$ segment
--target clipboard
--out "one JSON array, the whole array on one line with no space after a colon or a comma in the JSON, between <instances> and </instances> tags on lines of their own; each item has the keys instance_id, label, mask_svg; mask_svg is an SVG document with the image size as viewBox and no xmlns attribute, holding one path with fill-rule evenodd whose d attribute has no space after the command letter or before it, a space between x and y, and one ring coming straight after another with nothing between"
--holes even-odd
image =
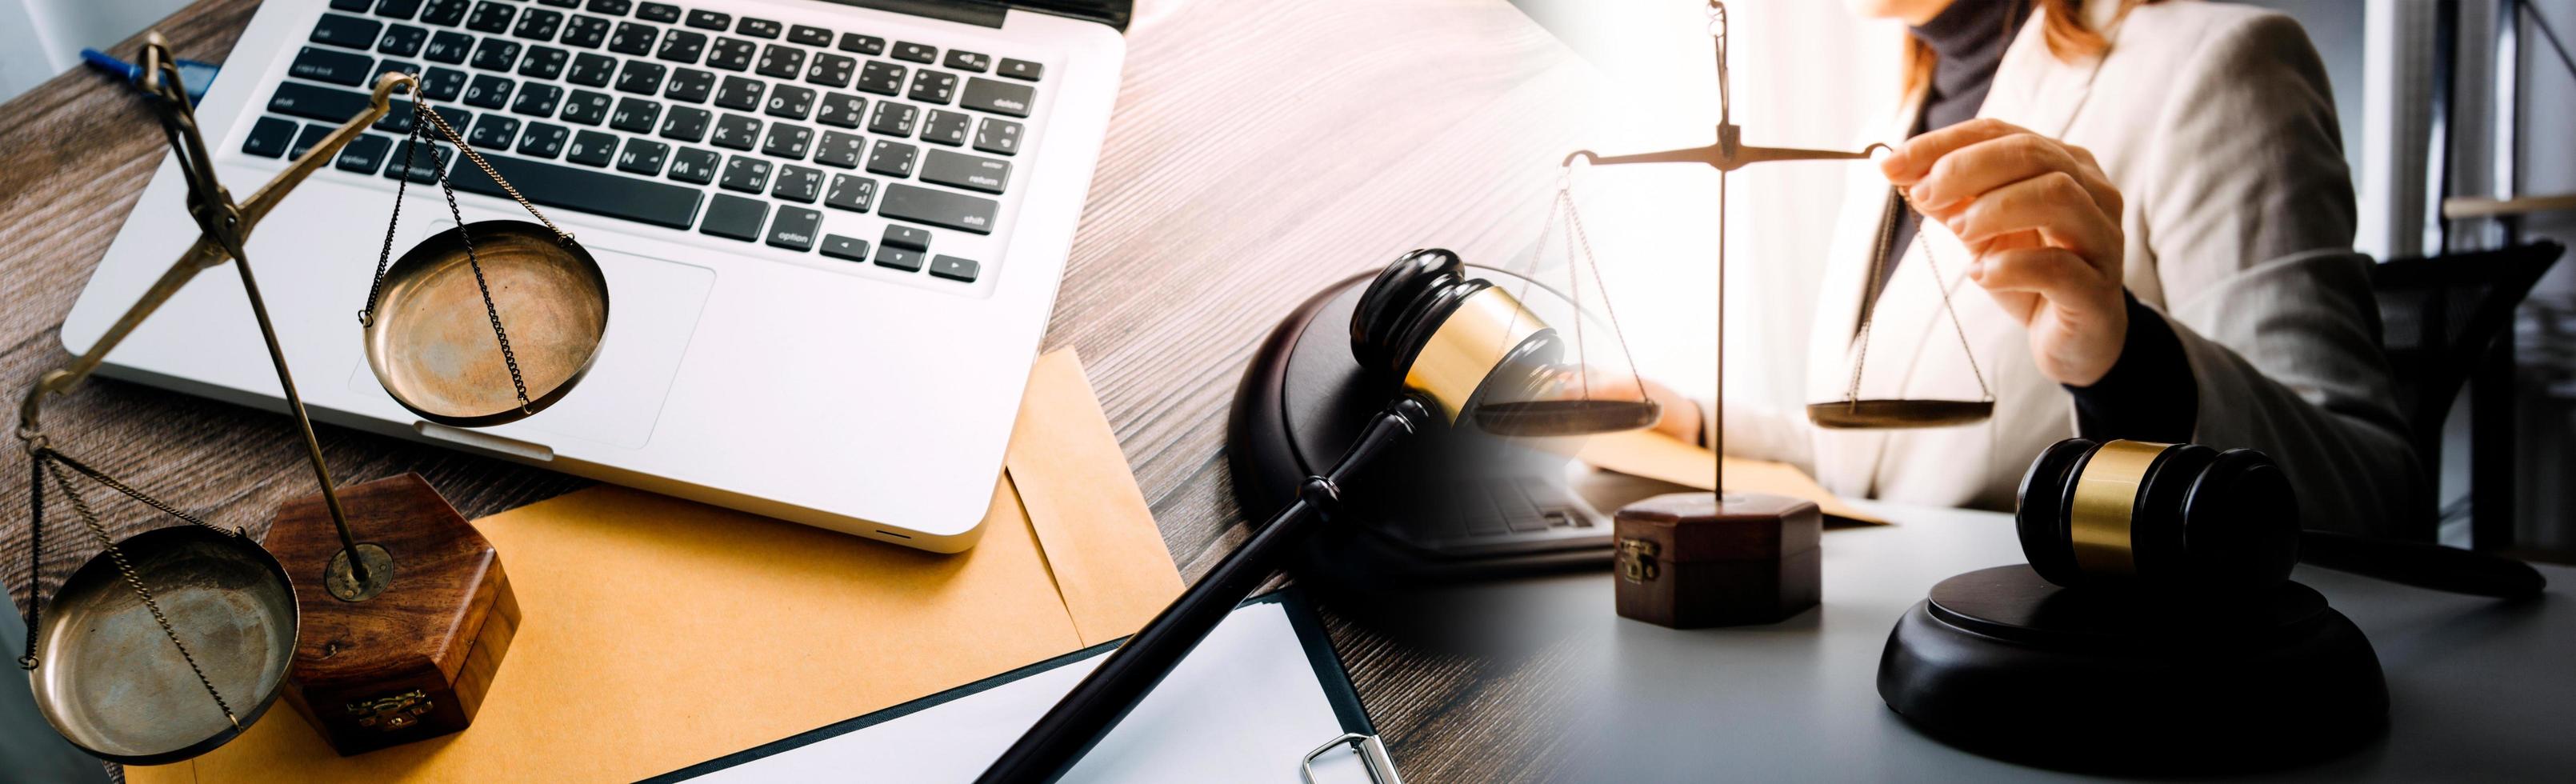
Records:
<instances>
[{"instance_id":1,"label":"clipboard","mask_svg":"<svg viewBox=\"0 0 2576 784\"><path fill-rule=\"evenodd\" d=\"M1244 601L1138 708L1066 775L1066 782L1094 780L1362 781L1401 784L1397 773L1308 600L1292 586ZM972 779L1098 661L1124 642L1123 638L1068 653L968 684L643 780L649 784L710 783L810 778L826 771L886 780L963 782ZM1241 761L1256 753L1280 753L1276 767L1243 768Z\"/></svg>"}]
</instances>

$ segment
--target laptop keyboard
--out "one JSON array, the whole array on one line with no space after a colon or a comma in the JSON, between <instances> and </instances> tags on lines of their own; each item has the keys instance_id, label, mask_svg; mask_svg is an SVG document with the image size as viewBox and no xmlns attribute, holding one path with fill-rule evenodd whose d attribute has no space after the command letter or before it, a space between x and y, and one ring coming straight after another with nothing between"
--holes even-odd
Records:
<instances>
[{"instance_id":1,"label":"laptop keyboard","mask_svg":"<svg viewBox=\"0 0 2576 784\"><path fill-rule=\"evenodd\" d=\"M376 73L411 72L434 107L508 181L535 203L971 284L985 273L978 260L935 252L940 231L990 235L1044 73L1037 62L817 27L633 0L331 0L241 148L250 155L293 158L365 108ZM395 99L392 111L344 149L333 164L342 171L433 183L440 165L459 190L507 198L500 184L469 163L423 152L417 167L404 164L414 117L408 100ZM824 232L825 210L880 216L885 226L872 237Z\"/></svg>"}]
</instances>

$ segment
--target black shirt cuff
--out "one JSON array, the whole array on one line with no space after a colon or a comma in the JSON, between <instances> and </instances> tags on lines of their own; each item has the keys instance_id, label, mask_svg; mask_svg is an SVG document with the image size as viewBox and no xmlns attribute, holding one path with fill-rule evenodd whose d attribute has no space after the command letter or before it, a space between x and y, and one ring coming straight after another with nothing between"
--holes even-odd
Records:
<instances>
[{"instance_id":1,"label":"black shirt cuff","mask_svg":"<svg viewBox=\"0 0 2576 784\"><path fill-rule=\"evenodd\" d=\"M2163 316L2124 291L2129 325L2119 360L2101 379L2087 387L2065 386L2074 398L2079 435L2092 440L2126 439L2165 443L2183 443L2191 440L2197 413L2197 384L2176 334Z\"/></svg>"}]
</instances>

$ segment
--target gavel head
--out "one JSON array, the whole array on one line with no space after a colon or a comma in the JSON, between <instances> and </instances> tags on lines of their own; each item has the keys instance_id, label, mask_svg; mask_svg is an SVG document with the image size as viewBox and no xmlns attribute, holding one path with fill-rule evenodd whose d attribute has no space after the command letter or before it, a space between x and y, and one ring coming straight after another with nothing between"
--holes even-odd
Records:
<instances>
[{"instance_id":1,"label":"gavel head","mask_svg":"<svg viewBox=\"0 0 2576 784\"><path fill-rule=\"evenodd\" d=\"M2298 559L2298 509L2288 479L2266 454L2250 449L2216 450L2202 445L2172 445L2120 440L2099 442L2078 438L2053 444L2036 459L2020 484L2016 520L2020 541L2030 564L2043 578L2062 586L2123 586L2156 591L2227 592L2261 589L2284 582Z\"/></svg>"},{"instance_id":2,"label":"gavel head","mask_svg":"<svg viewBox=\"0 0 2576 784\"><path fill-rule=\"evenodd\" d=\"M1449 424L1470 416L1482 429L1502 435L1556 436L1592 433L1652 426L1660 410L1649 400L1556 399L1550 393L1574 374L1589 372L1581 363L1564 364L1566 345L1558 333L1509 293L1483 279L1467 277L1464 263L1450 250L1427 249L1408 252L1386 267L1361 295L1350 325L1353 354L1368 375L1429 400Z\"/></svg>"}]
</instances>

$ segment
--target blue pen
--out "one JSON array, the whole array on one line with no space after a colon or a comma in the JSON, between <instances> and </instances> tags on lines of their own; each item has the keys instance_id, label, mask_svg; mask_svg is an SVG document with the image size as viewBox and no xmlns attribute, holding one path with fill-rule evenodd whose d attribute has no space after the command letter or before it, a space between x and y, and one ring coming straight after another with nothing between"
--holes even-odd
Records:
<instances>
[{"instance_id":1,"label":"blue pen","mask_svg":"<svg viewBox=\"0 0 2576 784\"><path fill-rule=\"evenodd\" d=\"M192 104L202 100L204 93L220 69L217 64L185 59L176 60L186 92ZM139 82L143 67L122 60L97 49L85 48L80 53L84 62L99 70L119 77L130 83Z\"/></svg>"}]
</instances>

